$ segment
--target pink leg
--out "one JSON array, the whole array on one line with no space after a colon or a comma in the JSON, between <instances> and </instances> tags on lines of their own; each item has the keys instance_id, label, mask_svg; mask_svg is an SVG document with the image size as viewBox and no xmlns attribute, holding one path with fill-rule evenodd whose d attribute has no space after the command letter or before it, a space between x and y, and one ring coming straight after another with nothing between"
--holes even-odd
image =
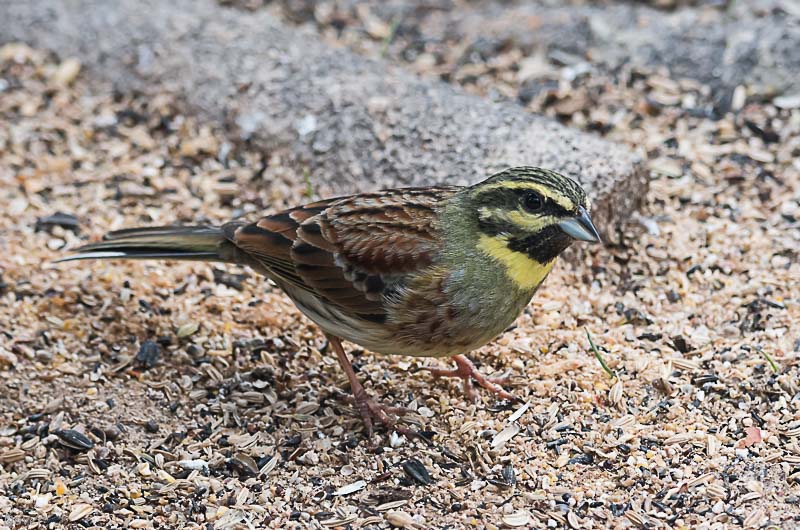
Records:
<instances>
[{"instance_id":1,"label":"pink leg","mask_svg":"<svg viewBox=\"0 0 800 530\"><path fill-rule=\"evenodd\" d=\"M337 356L339 362L347 375L353 395L352 401L358 410L365 425L368 437L371 438L373 433L373 421L375 420L382 424L389 430L393 430L410 438L419 438L425 440L420 434L413 430L398 424L397 418L391 415L396 414L402 415L406 410L401 407L393 407L382 405L369 396L353 370L352 365L343 348L339 338L331 335L326 335Z\"/></svg>"},{"instance_id":2,"label":"pink leg","mask_svg":"<svg viewBox=\"0 0 800 530\"><path fill-rule=\"evenodd\" d=\"M506 378L490 378L480 373L475 365L465 355L456 355L450 358L456 363L456 369L443 369L426 367L424 369L430 372L436 377L457 377L463 379L464 391L468 398L473 400L477 399L477 394L474 388L473 381L482 387L499 396L504 399L513 400L517 400L514 396L502 388L499 384L506 381Z\"/></svg>"}]
</instances>

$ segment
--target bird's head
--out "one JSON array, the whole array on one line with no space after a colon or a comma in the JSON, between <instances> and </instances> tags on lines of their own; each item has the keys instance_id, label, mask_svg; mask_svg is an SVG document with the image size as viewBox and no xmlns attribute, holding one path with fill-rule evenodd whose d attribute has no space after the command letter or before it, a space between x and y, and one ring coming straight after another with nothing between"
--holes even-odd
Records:
<instances>
[{"instance_id":1,"label":"bird's head","mask_svg":"<svg viewBox=\"0 0 800 530\"><path fill-rule=\"evenodd\" d=\"M466 189L465 193L478 231L478 248L504 264L508 269L509 275L524 287L537 286L550 269L555 258L575 240L595 243L600 241L600 237L589 215L590 205L585 192L577 182L556 172L534 167L514 167L495 174L485 180Z\"/></svg>"}]
</instances>

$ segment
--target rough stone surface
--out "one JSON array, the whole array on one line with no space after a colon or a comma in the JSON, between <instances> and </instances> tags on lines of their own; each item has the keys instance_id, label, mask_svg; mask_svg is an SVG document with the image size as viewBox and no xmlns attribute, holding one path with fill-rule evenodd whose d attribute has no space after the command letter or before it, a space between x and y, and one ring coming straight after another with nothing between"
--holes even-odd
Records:
<instances>
[{"instance_id":1,"label":"rough stone surface","mask_svg":"<svg viewBox=\"0 0 800 530\"><path fill-rule=\"evenodd\" d=\"M251 13L220 7L211 0L142 1L66 0L1 0L0 42L21 41L79 58L96 78L113 82L120 90L147 90L156 84L174 91L202 115L222 119L234 126L240 135L270 150L285 149L297 168L308 168L312 182L322 191L341 192L397 185L414 185L445 181L464 184L477 181L493 170L519 164L542 165L579 178L595 201L595 218L607 235L638 206L648 184L638 158L627 149L523 112L517 105L492 103L464 93L445 84L424 82L404 71L323 45L309 33L284 26L264 10Z\"/></svg>"},{"instance_id":2,"label":"rough stone surface","mask_svg":"<svg viewBox=\"0 0 800 530\"><path fill-rule=\"evenodd\" d=\"M559 6L543 0L510 6L497 2L480 3L472 9L431 11L420 28L426 39L452 38L482 40L509 40L529 51L539 50L560 61L583 61L613 69L625 64L652 67L666 67L674 77L695 79L708 84L724 99L738 85L747 85L752 94L767 95L800 93L800 18L800 4L795 0L758 0L731 3L728 8L688 7L669 12L629 2L609 5Z\"/></svg>"}]
</instances>

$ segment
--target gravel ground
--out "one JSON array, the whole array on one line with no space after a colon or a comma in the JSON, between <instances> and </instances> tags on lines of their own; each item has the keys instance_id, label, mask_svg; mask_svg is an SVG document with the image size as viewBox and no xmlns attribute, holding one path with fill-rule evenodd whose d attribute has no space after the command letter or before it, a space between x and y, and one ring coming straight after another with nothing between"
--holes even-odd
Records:
<instances>
[{"instance_id":1,"label":"gravel ground","mask_svg":"<svg viewBox=\"0 0 800 530\"><path fill-rule=\"evenodd\" d=\"M791 101L748 101L744 87L730 114L716 116L706 88L649 72L626 71L610 76L567 65L532 63L510 44L464 63L444 45L407 64L424 75L445 76L480 94L514 99L532 78L542 87L523 99L529 108L637 148L647 155L654 180L646 207L619 246L596 249L579 266L558 266L514 329L472 356L489 372L507 372L523 405L492 401L466 403L456 383L437 381L416 370L429 361L353 353L361 379L382 399L414 410L405 420L427 433L431 446L382 433L368 444L356 414L338 398L346 380L320 335L275 288L245 269L186 263L50 263L64 249L122 226L206 220L212 222L283 207L315 196L299 175L281 173L280 160L232 143L223 132L186 116L169 96L144 99L91 88L79 74L79 64L20 46L0 47L0 210L0 371L0 527L210 528L450 528L553 527L800 528L800 179L800 112ZM339 44L357 39L367 54L387 49L379 34L327 32ZM607 375L589 347L588 330L614 377Z\"/></svg>"}]
</instances>

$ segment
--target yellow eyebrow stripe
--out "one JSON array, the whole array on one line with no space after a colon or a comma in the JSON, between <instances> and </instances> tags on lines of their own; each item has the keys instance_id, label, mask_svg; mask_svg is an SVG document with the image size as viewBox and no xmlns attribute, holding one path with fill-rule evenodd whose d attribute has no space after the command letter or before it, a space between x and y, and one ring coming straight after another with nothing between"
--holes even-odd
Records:
<instances>
[{"instance_id":1,"label":"yellow eyebrow stripe","mask_svg":"<svg viewBox=\"0 0 800 530\"><path fill-rule=\"evenodd\" d=\"M507 276L522 290L534 290L542 283L553 267L555 259L543 264L531 258L523 253L514 251L508 248L508 240L502 237L481 235L478 242L478 248L503 265Z\"/></svg>"},{"instance_id":2,"label":"yellow eyebrow stripe","mask_svg":"<svg viewBox=\"0 0 800 530\"><path fill-rule=\"evenodd\" d=\"M570 211L574 209L575 205L571 200L554 189L534 182L514 182L504 181L498 183L481 186L479 193L480 195L488 191L501 188L510 189L530 189L538 192L543 196L555 202L564 208Z\"/></svg>"}]
</instances>

